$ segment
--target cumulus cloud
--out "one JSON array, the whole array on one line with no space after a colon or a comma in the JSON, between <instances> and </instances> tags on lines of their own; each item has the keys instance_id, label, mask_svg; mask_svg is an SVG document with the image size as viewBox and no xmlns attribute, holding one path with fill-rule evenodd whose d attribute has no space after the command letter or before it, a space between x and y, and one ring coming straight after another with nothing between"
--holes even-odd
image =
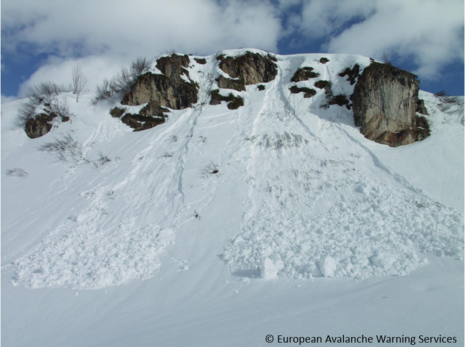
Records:
<instances>
[{"instance_id":1,"label":"cumulus cloud","mask_svg":"<svg viewBox=\"0 0 465 347\"><path fill-rule=\"evenodd\" d=\"M111 77L122 66L127 66L135 57L144 56L150 58L171 50L202 55L211 54L223 49L243 47L259 48L277 52L278 41L281 47L289 47L297 42L305 46L310 42L325 42L320 50L332 53L346 53L366 55L379 59L385 51L398 59L411 62L417 68L416 72L422 78L434 79L443 66L463 59L463 16L464 6L462 0L369 0L169 0L134 0L130 3L124 0L40 0L2 0L2 53L11 55L17 52L34 56L42 52L49 57L21 88L21 95L32 84L46 80L68 84L71 68L79 62L88 76L90 90L105 77Z\"/></svg>"},{"instance_id":2,"label":"cumulus cloud","mask_svg":"<svg viewBox=\"0 0 465 347\"><path fill-rule=\"evenodd\" d=\"M308 1L304 2L302 14L302 28L309 37L320 37L329 35L326 46L329 52L336 53L351 53L380 58L384 51L403 59L410 59L417 68L414 72L426 79L434 79L438 77L440 69L445 65L463 58L463 51L464 5L462 0L411 0L407 1L399 0L373 0L369 2L362 0L346 1L327 0L323 1Z\"/></svg>"},{"instance_id":3,"label":"cumulus cloud","mask_svg":"<svg viewBox=\"0 0 465 347\"><path fill-rule=\"evenodd\" d=\"M67 83L73 65L80 62L88 76L92 76L89 85L91 89L105 77L111 77L121 66L126 66L136 57L142 56L152 58L169 51L203 55L212 54L220 50L241 47L250 47L276 51L281 29L281 22L276 9L268 0L230 0L226 1L204 0L134 0L130 2L123 0L59 0L3 0L2 5L2 54L28 54L32 56L42 53L50 56L42 65L20 88L19 95L23 95L30 85L46 80L50 80L59 83ZM49 58L52 53L56 58Z\"/></svg>"},{"instance_id":4,"label":"cumulus cloud","mask_svg":"<svg viewBox=\"0 0 465 347\"><path fill-rule=\"evenodd\" d=\"M72 1L34 0L4 0L2 4L2 47L10 51L17 49L19 45L27 44L37 52L47 52L56 51L61 56L87 55L101 53L119 55L155 55L165 50L173 49L189 53L209 54L221 49L248 46L272 50L276 49L280 31L280 21L273 6L267 1L254 1L236 0L224 2L216 2L212 0L134 0L129 3L124 0L99 1L91 0Z\"/></svg>"}]
</instances>

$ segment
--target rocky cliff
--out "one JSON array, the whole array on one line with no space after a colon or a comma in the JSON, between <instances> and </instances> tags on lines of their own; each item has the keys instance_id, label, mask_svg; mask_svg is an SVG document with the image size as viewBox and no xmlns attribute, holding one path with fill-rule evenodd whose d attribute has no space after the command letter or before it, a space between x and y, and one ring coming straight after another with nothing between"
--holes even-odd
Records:
<instances>
[{"instance_id":1,"label":"rocky cliff","mask_svg":"<svg viewBox=\"0 0 465 347\"><path fill-rule=\"evenodd\" d=\"M269 82L273 80L277 74L276 58L269 54L265 56L261 54L249 52L245 52L243 55L236 57L225 57L221 55L216 58L220 61L219 68L233 78L243 82L244 85L250 85Z\"/></svg>"},{"instance_id":2,"label":"rocky cliff","mask_svg":"<svg viewBox=\"0 0 465 347\"><path fill-rule=\"evenodd\" d=\"M135 114L129 113L123 108L116 108L111 111L112 117L121 117L121 120L136 131L149 129L159 124L164 123L169 111L166 107L177 110L183 109L191 106L197 102L197 97L198 87L194 82L189 79L189 73L185 68L189 66L190 60L187 55L182 55L172 54L171 56L159 58L156 66L163 74L146 73L140 76L136 81L130 93L126 94L120 103L123 105L134 106L148 104L139 113Z\"/></svg>"},{"instance_id":3,"label":"rocky cliff","mask_svg":"<svg viewBox=\"0 0 465 347\"><path fill-rule=\"evenodd\" d=\"M170 110L179 110L191 107L199 101L199 91L211 98L201 102L216 105L226 102L229 109L236 109L243 106L252 89L247 90L246 86L257 85L256 90L263 90L267 88L261 83L267 83L275 80L280 68L282 73L280 79L287 73L291 80L286 88L290 93L299 95L293 103L301 103L298 98L309 99L308 109L315 107L328 109L334 105L343 106L349 110L353 109L355 125L361 127L360 131L368 139L394 147L419 141L429 136L430 132L427 120L416 113L427 114L423 101L418 99L419 83L417 76L387 64L376 63L365 58L349 63L340 64L337 59L318 58L297 64L292 68L286 65L293 57L282 57L279 62L275 56L267 52L256 50L224 51L208 58L190 57L186 55L174 54L158 58L155 65L148 66L144 73L135 74L125 90L115 94L123 98L110 112L111 116L119 119L136 131L145 130L166 122ZM25 130L29 137L34 138L48 133L52 127L51 122L57 115L50 111L44 113L40 112L26 122ZM330 76L327 72L332 70L339 73Z\"/></svg>"},{"instance_id":4,"label":"rocky cliff","mask_svg":"<svg viewBox=\"0 0 465 347\"><path fill-rule=\"evenodd\" d=\"M360 131L368 139L394 147L420 141L430 135L428 123L424 117L418 116L416 112L427 113L422 101L418 99L419 83L417 76L387 64L373 63L366 68L358 79L351 97L352 102L355 125L361 127Z\"/></svg>"}]
</instances>

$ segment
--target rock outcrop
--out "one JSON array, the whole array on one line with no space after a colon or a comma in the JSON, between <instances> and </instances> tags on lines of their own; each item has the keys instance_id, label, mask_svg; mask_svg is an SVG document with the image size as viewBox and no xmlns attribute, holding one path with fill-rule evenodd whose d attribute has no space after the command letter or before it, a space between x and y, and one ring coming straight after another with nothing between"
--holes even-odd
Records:
<instances>
[{"instance_id":1,"label":"rock outcrop","mask_svg":"<svg viewBox=\"0 0 465 347\"><path fill-rule=\"evenodd\" d=\"M233 78L242 81L244 85L250 85L269 82L273 80L277 74L276 58L268 54L267 56L256 53L246 52L244 55L235 57L225 57L221 55L216 58L220 61L219 68Z\"/></svg>"},{"instance_id":2,"label":"rock outcrop","mask_svg":"<svg viewBox=\"0 0 465 347\"><path fill-rule=\"evenodd\" d=\"M67 122L70 118L64 115L60 115L56 112L52 112L51 105L47 103L43 107L44 112L36 115L32 118L29 118L26 122L25 127L25 131L28 137L32 139L40 137L48 133L53 127L52 122L55 118L60 117L62 122Z\"/></svg>"},{"instance_id":3,"label":"rock outcrop","mask_svg":"<svg viewBox=\"0 0 465 347\"><path fill-rule=\"evenodd\" d=\"M314 72L312 67L302 67L304 68L299 68L295 73L291 79L291 82L295 82L304 81L309 79L318 77L319 75L318 73Z\"/></svg>"},{"instance_id":4,"label":"rock outcrop","mask_svg":"<svg viewBox=\"0 0 465 347\"><path fill-rule=\"evenodd\" d=\"M228 96L225 96L221 95L219 90L217 89L218 90L214 90L210 93L211 97L210 105L217 105L221 104L222 100L228 102L228 106L227 104L228 109L236 109L244 105L244 103L243 98L239 96L235 96L231 93L230 92Z\"/></svg>"},{"instance_id":5,"label":"rock outcrop","mask_svg":"<svg viewBox=\"0 0 465 347\"><path fill-rule=\"evenodd\" d=\"M147 104L139 114L123 114L115 109L110 112L113 116L118 115L124 123L132 127L136 131L148 129L159 124L164 123L167 117L164 112L169 112L165 107L178 110L190 107L197 102L198 86L189 79L189 73L187 69L190 61L189 56L172 54L171 56L157 59L157 67L163 74L146 73L138 77L130 92L122 99L121 104L131 106Z\"/></svg>"},{"instance_id":6,"label":"rock outcrop","mask_svg":"<svg viewBox=\"0 0 465 347\"><path fill-rule=\"evenodd\" d=\"M358 80L351 98L353 110L355 125L361 127L360 131L368 139L394 147L420 141L430 135L427 119L417 115L417 112L427 113L422 101L418 99L419 83L417 76L387 64L373 63L365 69Z\"/></svg>"},{"instance_id":7,"label":"rock outcrop","mask_svg":"<svg viewBox=\"0 0 465 347\"><path fill-rule=\"evenodd\" d=\"M292 87L288 89L290 90L292 94L297 94L303 92L304 94L304 98L309 98L315 95L316 93L317 92L313 89L305 87L301 87L293 86Z\"/></svg>"},{"instance_id":8,"label":"rock outcrop","mask_svg":"<svg viewBox=\"0 0 465 347\"><path fill-rule=\"evenodd\" d=\"M221 75L217 80L219 88L224 89L231 89L239 91L244 91L246 90L245 85L243 80L235 79L235 80L228 78L225 77Z\"/></svg>"},{"instance_id":9,"label":"rock outcrop","mask_svg":"<svg viewBox=\"0 0 465 347\"><path fill-rule=\"evenodd\" d=\"M360 66L357 64L355 64L352 69L348 68L346 68L343 72L339 73L339 76L342 77L348 76L348 80L352 86L353 85L356 83L360 73Z\"/></svg>"},{"instance_id":10,"label":"rock outcrop","mask_svg":"<svg viewBox=\"0 0 465 347\"><path fill-rule=\"evenodd\" d=\"M32 139L40 137L46 134L51 130L52 126L51 122L57 115L53 113L51 114L40 114L33 118L29 118L26 123L25 127L25 131L28 137Z\"/></svg>"}]
</instances>

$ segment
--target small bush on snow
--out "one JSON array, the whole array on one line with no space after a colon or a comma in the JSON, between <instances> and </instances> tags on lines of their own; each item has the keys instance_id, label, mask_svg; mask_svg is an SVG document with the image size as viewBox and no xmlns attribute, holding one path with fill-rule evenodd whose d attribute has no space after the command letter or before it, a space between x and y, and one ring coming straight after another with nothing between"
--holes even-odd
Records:
<instances>
[{"instance_id":1,"label":"small bush on snow","mask_svg":"<svg viewBox=\"0 0 465 347\"><path fill-rule=\"evenodd\" d=\"M57 100L57 96L61 93L70 92L69 88L63 85L59 85L52 82L43 82L29 88L26 94L26 99L21 104L18 111L16 122L19 127L24 127L27 121L35 116L37 107L42 104L50 104L50 112L54 112L61 116L69 117L70 115L69 108L67 104Z\"/></svg>"},{"instance_id":2,"label":"small bush on snow","mask_svg":"<svg viewBox=\"0 0 465 347\"><path fill-rule=\"evenodd\" d=\"M82 147L80 143L73 139L71 135L68 133L60 139L56 137L55 141L46 143L38 147L38 150L50 153L55 155L59 161L70 162L76 164L83 160Z\"/></svg>"},{"instance_id":3,"label":"small bush on snow","mask_svg":"<svg viewBox=\"0 0 465 347\"><path fill-rule=\"evenodd\" d=\"M96 97L95 95L94 104L95 104L101 101L110 99L115 96L120 96L129 93L140 75L149 71L152 61L142 57L140 57L131 63L129 69L123 67L120 72L110 80L105 79L101 85L97 86Z\"/></svg>"},{"instance_id":4,"label":"small bush on snow","mask_svg":"<svg viewBox=\"0 0 465 347\"><path fill-rule=\"evenodd\" d=\"M14 168L12 169L8 169L6 172L7 175L9 176L20 177L24 177L28 176L28 174L27 172L20 168Z\"/></svg>"}]
</instances>

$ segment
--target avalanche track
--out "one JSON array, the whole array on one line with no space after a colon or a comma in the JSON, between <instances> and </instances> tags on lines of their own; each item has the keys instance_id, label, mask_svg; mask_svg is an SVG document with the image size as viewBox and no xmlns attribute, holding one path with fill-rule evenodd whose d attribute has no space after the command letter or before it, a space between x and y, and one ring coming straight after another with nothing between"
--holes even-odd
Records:
<instances>
[{"instance_id":1,"label":"avalanche track","mask_svg":"<svg viewBox=\"0 0 465 347\"><path fill-rule=\"evenodd\" d=\"M239 322L244 305L256 308L246 322L266 323L258 312L286 297L282 320L301 304L288 298L289 286L310 286L325 304L310 311L299 311L299 317L324 311L326 306L339 304L322 293L344 296L337 288L342 285L354 300L348 309L357 311L362 295L379 295L376 283L370 290L353 279L379 281L376 276L405 276L422 267L441 268L440 256L451 262L463 259L463 127L458 120L440 111L435 97L427 92L421 95L430 111L431 136L424 141L393 149L365 139L354 125L351 110L340 106L321 107L326 100L323 89L310 99L289 92L290 80L297 67L312 66L322 79L331 80L335 93L351 94L353 86L337 73L357 63L366 67L370 59L351 55L325 55L330 61L324 65L318 62L323 55L276 56L279 74L260 91L253 85L240 93L246 104L234 111L223 105L209 105L209 92L217 87L214 79L219 73L215 56L206 57L207 63L190 68L190 77L200 85L199 102L192 108L170 112L168 122L146 131L135 132L107 113L114 105L107 103L92 105L92 95L84 95L77 104L72 94L63 94L74 114L70 122L58 124L48 135L31 141L14 123L18 101L2 105L2 286L12 301L2 305L12 318L8 324L20 332L17 313L29 310L18 306L19 298L34 312L30 319L37 319L41 306L35 302L35 294L53 306L53 292L65 301L71 289L85 298L86 313L69 302L58 315L64 318L68 309L85 318L76 325L88 331L101 344L123 345L139 341L135 345L151 345L153 335L166 344L173 337L183 345L200 325L213 326L224 319L225 326ZM75 345L86 340L63 318L64 339L50 339L44 329L36 342L33 334L25 334L20 345ZM38 147L69 135L76 149L60 160L55 154L38 151ZM111 338L114 325L123 330L129 316L142 322L126 339ZM173 327L180 315L191 333L178 336ZM57 320L49 315L31 331L41 331ZM162 322L151 336L152 312L150 307L160 311L156 322ZM118 316L116 307L128 307L128 317L118 322L111 317ZM404 280L404 284L425 293L430 289ZM232 296L247 288L252 291L241 301ZM96 299L99 292L85 289L102 289L112 297ZM227 319L228 300L238 306ZM197 324L194 312L207 311ZM237 336L224 345L241 345ZM4 341L14 341L16 335L9 331ZM298 86L313 86L314 81L303 81ZM326 316L318 327L326 330ZM270 289L270 299L259 299ZM100 332L90 326L99 321ZM334 278L334 287L323 278ZM222 342L220 332L213 341ZM241 50L224 52L233 56ZM29 288L43 288L36 294ZM304 300L304 292L295 299ZM376 325L366 324L375 332Z\"/></svg>"}]
</instances>

